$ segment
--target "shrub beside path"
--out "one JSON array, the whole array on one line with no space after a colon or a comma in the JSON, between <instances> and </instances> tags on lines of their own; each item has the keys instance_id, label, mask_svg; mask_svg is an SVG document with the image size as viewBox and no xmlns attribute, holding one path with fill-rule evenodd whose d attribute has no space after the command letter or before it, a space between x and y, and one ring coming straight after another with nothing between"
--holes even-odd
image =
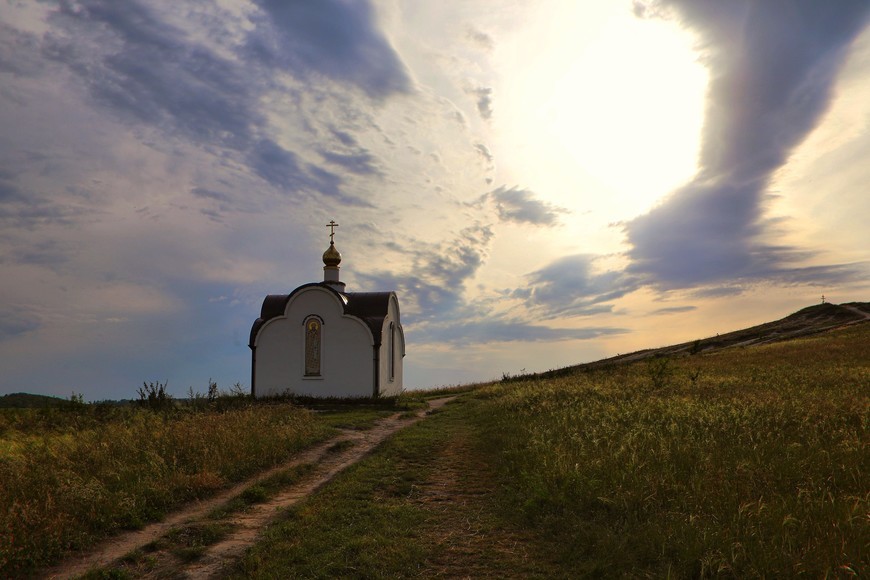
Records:
<instances>
[{"instance_id":1,"label":"shrub beside path","mask_svg":"<svg viewBox=\"0 0 870 580\"><path fill-rule=\"evenodd\" d=\"M205 520L209 514L240 495L250 487L288 469L309 464L314 466L309 474L265 501L231 514L221 522L230 526L230 533L207 547L203 555L194 562L187 564L166 551L157 551L149 553L151 575L159 569L190 578L206 578L218 576L225 563L239 556L256 541L259 534L278 514L281 509L294 505L328 482L340 472L359 461L390 436L424 418L428 412L440 408L455 396L429 400L429 410L421 410L414 414L398 413L378 421L371 429L363 430L344 429L338 435L294 456L290 461L266 471L211 498L197 502L169 516L163 521L113 537L84 554L78 555L44 572L43 578L74 578L94 569L113 565L131 553L156 542L174 529Z\"/></svg>"}]
</instances>

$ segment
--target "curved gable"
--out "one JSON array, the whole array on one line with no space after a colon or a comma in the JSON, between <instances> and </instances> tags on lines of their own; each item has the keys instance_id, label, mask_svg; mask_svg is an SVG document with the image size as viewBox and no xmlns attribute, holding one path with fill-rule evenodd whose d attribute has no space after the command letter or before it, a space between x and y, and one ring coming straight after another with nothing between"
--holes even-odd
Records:
<instances>
[{"instance_id":1,"label":"curved gable","mask_svg":"<svg viewBox=\"0 0 870 580\"><path fill-rule=\"evenodd\" d=\"M382 341L383 323L389 312L390 302L392 301L398 315L398 301L394 292L366 292L340 293L329 285L322 283L309 283L298 287L289 294L275 295L267 295L262 304L260 317L253 323L249 339L249 347L253 349L256 344L257 336L265 324L274 319L285 315L291 303L301 294L310 289L325 290L333 296L345 315L359 319L371 332L374 346L379 346Z\"/></svg>"}]
</instances>

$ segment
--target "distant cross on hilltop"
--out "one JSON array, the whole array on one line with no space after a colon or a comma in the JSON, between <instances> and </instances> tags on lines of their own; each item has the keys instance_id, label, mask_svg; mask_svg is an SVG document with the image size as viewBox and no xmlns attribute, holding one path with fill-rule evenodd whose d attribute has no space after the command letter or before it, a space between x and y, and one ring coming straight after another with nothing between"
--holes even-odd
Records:
<instances>
[{"instance_id":1,"label":"distant cross on hilltop","mask_svg":"<svg viewBox=\"0 0 870 580\"><path fill-rule=\"evenodd\" d=\"M826 303L826 300L824 295L822 295L821 298L821 303L824 304Z\"/></svg>"},{"instance_id":2,"label":"distant cross on hilltop","mask_svg":"<svg viewBox=\"0 0 870 580\"><path fill-rule=\"evenodd\" d=\"M329 224L326 224L326 227L328 227L331 229L330 238L330 244L334 243L334 229L340 225L333 220L331 220Z\"/></svg>"}]
</instances>

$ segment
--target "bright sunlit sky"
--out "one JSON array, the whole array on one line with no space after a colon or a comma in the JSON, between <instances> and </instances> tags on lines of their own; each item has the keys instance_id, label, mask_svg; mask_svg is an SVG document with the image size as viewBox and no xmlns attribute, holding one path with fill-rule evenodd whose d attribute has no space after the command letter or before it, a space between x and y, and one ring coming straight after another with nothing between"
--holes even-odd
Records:
<instances>
[{"instance_id":1,"label":"bright sunlit sky","mask_svg":"<svg viewBox=\"0 0 870 580\"><path fill-rule=\"evenodd\" d=\"M328 245L327 221L337 220L336 245L342 254L341 276L349 291L398 291L406 337L405 387L418 388L498 378L504 373L540 371L721 333L776 319L826 298L836 303L870 300L870 130L870 0L681 0L349 1L286 2L281 0L0 0L0 393L82 394L86 400L131 398L143 381L165 381L176 396L217 384L250 386L249 332L264 297L323 279L321 255Z\"/></svg>"}]
</instances>

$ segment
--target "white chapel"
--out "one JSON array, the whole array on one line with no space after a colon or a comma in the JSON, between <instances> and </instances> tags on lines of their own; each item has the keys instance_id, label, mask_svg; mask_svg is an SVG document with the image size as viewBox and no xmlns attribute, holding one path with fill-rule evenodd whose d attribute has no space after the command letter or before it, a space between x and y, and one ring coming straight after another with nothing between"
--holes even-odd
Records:
<instances>
[{"instance_id":1,"label":"white chapel","mask_svg":"<svg viewBox=\"0 0 870 580\"><path fill-rule=\"evenodd\" d=\"M396 396L402 391L405 344L396 292L345 292L345 285L339 278L341 256L334 243L336 222L330 221L330 245L323 255L324 281L304 284L288 294L268 295L264 300L259 318L253 323L249 344L252 354L252 396L259 397L292 394L306 396L347 398Z\"/></svg>"}]
</instances>

